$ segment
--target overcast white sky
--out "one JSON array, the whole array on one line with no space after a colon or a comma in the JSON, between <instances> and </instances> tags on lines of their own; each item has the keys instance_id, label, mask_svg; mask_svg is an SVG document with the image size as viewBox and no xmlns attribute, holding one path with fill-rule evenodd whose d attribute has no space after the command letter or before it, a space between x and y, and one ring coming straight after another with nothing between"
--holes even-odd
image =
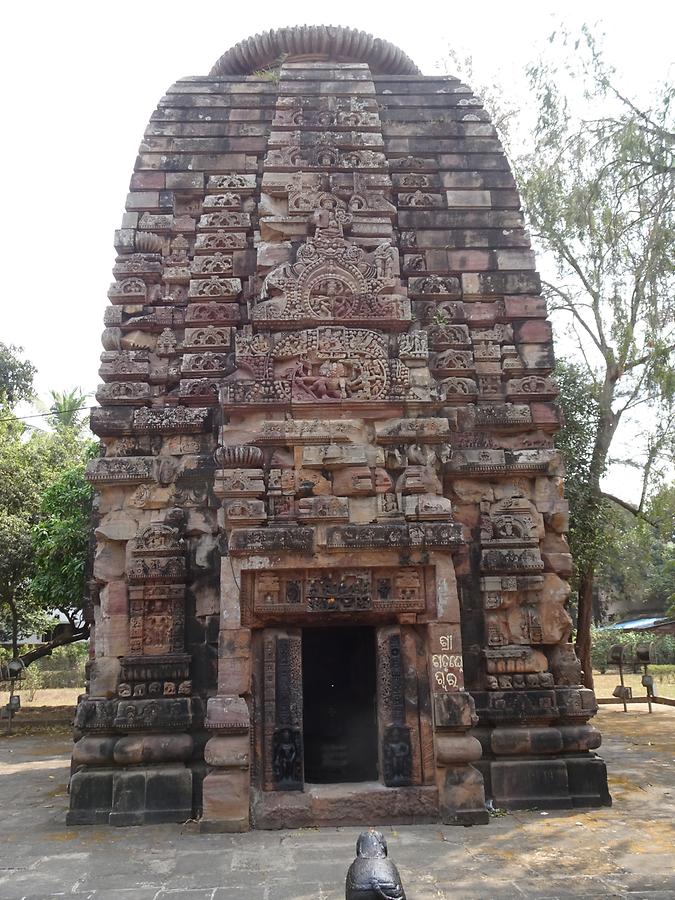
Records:
<instances>
[{"instance_id":1,"label":"overcast white sky","mask_svg":"<svg viewBox=\"0 0 675 900\"><path fill-rule=\"evenodd\" d=\"M0 54L3 90L1 152L3 181L0 221L5 289L0 340L23 346L28 357L38 367L37 390L45 398L50 388L95 391L103 314L113 261L112 233L119 225L130 176L146 123L165 89L182 76L207 73L214 61L237 41L266 29L295 24L338 24L366 30L401 47L428 74L443 70L448 47L473 56L477 81L502 83L505 91L527 102L523 68L559 21L574 31L583 23L600 23L605 35L606 55L620 71L624 88L641 97L665 74L672 57L673 5L645 0L639 4L610 2L507 2L438 3L425 0L402 4L345 0L332 5L296 0L292 3L191 0L77 2L73 0L24 1L4 4ZM611 487L629 498L636 492L637 479L625 470Z\"/></svg>"}]
</instances>

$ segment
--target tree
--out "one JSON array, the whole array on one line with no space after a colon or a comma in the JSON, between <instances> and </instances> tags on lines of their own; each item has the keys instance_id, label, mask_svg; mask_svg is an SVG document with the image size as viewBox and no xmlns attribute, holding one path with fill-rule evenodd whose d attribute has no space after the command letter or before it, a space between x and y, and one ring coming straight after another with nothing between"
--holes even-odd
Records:
<instances>
[{"instance_id":1,"label":"tree","mask_svg":"<svg viewBox=\"0 0 675 900\"><path fill-rule=\"evenodd\" d=\"M675 614L675 481L654 491L647 504L646 509L648 522L640 520L631 522L632 527L627 534L627 557L634 555L634 569L640 573L641 579L634 589L636 595L645 606L671 615Z\"/></svg>"},{"instance_id":2,"label":"tree","mask_svg":"<svg viewBox=\"0 0 675 900\"><path fill-rule=\"evenodd\" d=\"M675 573L672 569L672 563L675 558L675 545L672 541L672 513L670 525L660 518L657 502L668 487L657 492L647 505L646 512L649 522L635 516L620 507L613 508L605 532L604 551L599 558L596 580L599 598L605 604L612 601L624 604L619 611L620 619L628 612L632 618L643 613L664 614L675 599Z\"/></svg>"},{"instance_id":3,"label":"tree","mask_svg":"<svg viewBox=\"0 0 675 900\"><path fill-rule=\"evenodd\" d=\"M580 575L589 565L596 563L606 551L606 533L609 516L608 503L601 497L593 497L591 485L591 477L595 436L598 428L600 411L597 386L584 367L559 360L556 366L555 375L560 390L559 401L563 415L563 424L554 441L565 459L565 491L570 507L570 524L568 536L574 564L572 586L574 593L578 594Z\"/></svg>"},{"instance_id":4,"label":"tree","mask_svg":"<svg viewBox=\"0 0 675 900\"><path fill-rule=\"evenodd\" d=\"M23 517L2 511L0 513L0 543L2 550L0 557L0 611L0 630L5 630L11 639L13 659L19 656L19 638L22 633L28 633L43 623L30 602L29 588L32 556L32 550L30 532ZM4 619L5 628L1 628Z\"/></svg>"},{"instance_id":5,"label":"tree","mask_svg":"<svg viewBox=\"0 0 675 900\"><path fill-rule=\"evenodd\" d=\"M556 275L543 283L552 310L566 318L597 407L583 491L577 506L577 522L591 523L594 535L602 533L603 500L610 499L637 516L644 516L651 476L666 454L672 455L675 421L672 404L675 385L675 301L672 248L675 235L674 157L675 133L672 110L673 86L667 85L649 106L641 107L616 88L616 73L607 65L587 28L562 65L552 53L529 69L530 82L539 106L532 150L517 161L516 172L534 240L556 262ZM603 493L601 479L611 461L610 450L619 426L631 410L646 407L643 492L638 505ZM583 553L578 564L578 610L577 649L588 685L592 686L590 639L597 552ZM568 91L581 83L583 90L576 107ZM568 36L553 36L552 41L570 42Z\"/></svg>"},{"instance_id":6,"label":"tree","mask_svg":"<svg viewBox=\"0 0 675 900\"><path fill-rule=\"evenodd\" d=\"M84 575L88 544L88 525L91 491L84 477L84 461L92 452L93 444L80 437L81 426L76 414L65 424L59 415L54 432L31 430L13 413L11 405L32 396L33 366L17 357L18 350L0 345L0 390L5 401L0 411L0 635L11 644L13 657L19 657L20 639L53 627L56 612L61 612L68 622L54 630L48 639L22 658L26 664L51 652L52 647L87 637L88 631L81 614L84 592ZM68 410L82 403L79 392L52 392L56 410Z\"/></svg>"},{"instance_id":7,"label":"tree","mask_svg":"<svg viewBox=\"0 0 675 900\"><path fill-rule=\"evenodd\" d=\"M45 623L37 612L30 596L29 587L33 559L32 555L31 530L38 517L41 491L50 468L50 455L45 452L44 443L38 439L24 440L24 425L13 416L8 408L4 406L0 423L0 628L11 640L14 656L18 655L18 639L24 634L28 634Z\"/></svg>"},{"instance_id":8,"label":"tree","mask_svg":"<svg viewBox=\"0 0 675 900\"><path fill-rule=\"evenodd\" d=\"M35 369L30 362L21 359L19 355L23 352L21 348L0 342L0 413L3 406L11 408L19 401L32 399L33 393L33 380L35 373Z\"/></svg>"},{"instance_id":9,"label":"tree","mask_svg":"<svg viewBox=\"0 0 675 900\"><path fill-rule=\"evenodd\" d=\"M79 462L66 470L49 485L43 495L39 520L32 530L33 572L29 587L32 602L44 610L57 610L67 619L67 626L53 630L46 642L21 657L25 665L50 653L54 647L88 638L89 627L83 616L92 496L92 489L86 479L84 462Z\"/></svg>"},{"instance_id":10,"label":"tree","mask_svg":"<svg viewBox=\"0 0 675 900\"><path fill-rule=\"evenodd\" d=\"M56 431L69 432L77 436L81 433L84 423L83 411L85 407L86 396L82 394L79 388L75 388L68 391L50 391L52 402L49 408L50 415L48 420Z\"/></svg>"},{"instance_id":11,"label":"tree","mask_svg":"<svg viewBox=\"0 0 675 900\"><path fill-rule=\"evenodd\" d=\"M662 546L660 564L648 585L648 598L650 603L654 597L664 598L667 614L675 617L675 481L668 486L662 489L651 498L649 513L659 524Z\"/></svg>"},{"instance_id":12,"label":"tree","mask_svg":"<svg viewBox=\"0 0 675 900\"><path fill-rule=\"evenodd\" d=\"M653 610L665 610L675 589L675 581L668 582L668 562L675 547L675 484L654 489L640 517L611 501L605 494L593 501L590 476L595 436L599 417L597 386L582 366L558 360L555 375L560 391L559 401L563 412L563 425L556 437L556 446L566 459L566 495L570 505L569 541L575 567L572 580L573 596L577 594L580 572L590 563L597 565L596 586L593 598L593 623L597 626L605 620L607 598L626 601L632 611L639 613L640 607Z\"/></svg>"},{"instance_id":13,"label":"tree","mask_svg":"<svg viewBox=\"0 0 675 900\"><path fill-rule=\"evenodd\" d=\"M84 593L84 575L88 546L88 527L91 504L91 490L84 476L84 459L91 454L93 443L74 439L72 434L33 432L26 441L22 424L16 419L7 419L0 426L0 630L12 644L14 657L18 656L20 638L45 631L55 624L55 612L61 612L71 627L60 627L49 639L23 658L26 664L49 653L54 646L86 638L89 632L81 619Z\"/></svg>"}]
</instances>

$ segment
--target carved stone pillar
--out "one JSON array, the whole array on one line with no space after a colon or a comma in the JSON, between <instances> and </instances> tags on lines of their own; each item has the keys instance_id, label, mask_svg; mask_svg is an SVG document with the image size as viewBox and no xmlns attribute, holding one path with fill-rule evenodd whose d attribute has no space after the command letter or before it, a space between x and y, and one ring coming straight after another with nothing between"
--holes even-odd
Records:
<instances>
[{"instance_id":1,"label":"carved stone pillar","mask_svg":"<svg viewBox=\"0 0 675 900\"><path fill-rule=\"evenodd\" d=\"M438 620L447 619L427 625L427 648L433 704L437 777L439 792L439 810L442 821L448 824L485 824L489 819L485 804L485 794L482 774L471 764L480 759L482 751L479 741L469 732L478 722L472 697L464 689L463 664L458 603L451 561L438 560L437 575Z\"/></svg>"},{"instance_id":2,"label":"carved stone pillar","mask_svg":"<svg viewBox=\"0 0 675 900\"><path fill-rule=\"evenodd\" d=\"M205 747L204 760L210 768L203 782L203 810L200 826L203 831L235 832L249 830L250 780L250 713L247 701L251 690L251 629L241 627L240 581L230 560L227 556L221 562L221 629L219 639L218 696L208 700L205 726L212 734Z\"/></svg>"},{"instance_id":3,"label":"carved stone pillar","mask_svg":"<svg viewBox=\"0 0 675 900\"><path fill-rule=\"evenodd\" d=\"M233 832L248 831L249 825L250 754L249 711L244 698L219 696L208 701L206 726L212 734L204 748L204 761L211 769L203 781L203 814L200 823L201 830L207 832Z\"/></svg>"}]
</instances>

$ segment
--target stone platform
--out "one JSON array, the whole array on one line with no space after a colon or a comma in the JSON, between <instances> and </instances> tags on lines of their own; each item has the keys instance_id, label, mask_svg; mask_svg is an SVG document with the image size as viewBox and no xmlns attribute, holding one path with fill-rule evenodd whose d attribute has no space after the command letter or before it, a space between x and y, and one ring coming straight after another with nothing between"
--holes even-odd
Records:
<instances>
[{"instance_id":1,"label":"stone platform","mask_svg":"<svg viewBox=\"0 0 675 900\"><path fill-rule=\"evenodd\" d=\"M388 788L378 782L314 785L306 783L304 792L260 792L253 803L253 819L255 827L269 829L332 825L358 825L366 820L373 825L431 823L437 820L438 792L435 786Z\"/></svg>"},{"instance_id":2,"label":"stone platform","mask_svg":"<svg viewBox=\"0 0 675 900\"><path fill-rule=\"evenodd\" d=\"M358 827L346 827L237 834L197 834L195 825L153 825L142 828L64 827L70 744L67 735L0 737L0 803L3 811L0 899L71 897L82 900L342 900L344 876L351 861ZM628 711L605 707L598 713L614 806L610 808L551 812L519 811L492 817L489 826L463 828L429 825L385 827L391 855L401 872L409 900L536 898L540 900L627 898L658 900L675 897L673 850L675 843L675 708L656 708L651 717L643 706Z\"/></svg>"}]
</instances>

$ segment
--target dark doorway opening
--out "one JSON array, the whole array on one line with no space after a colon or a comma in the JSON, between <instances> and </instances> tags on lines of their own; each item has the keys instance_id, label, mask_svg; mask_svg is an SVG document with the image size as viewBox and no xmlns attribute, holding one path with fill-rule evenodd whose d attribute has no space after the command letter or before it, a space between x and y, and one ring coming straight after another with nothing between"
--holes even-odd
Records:
<instances>
[{"instance_id":1,"label":"dark doorway opening","mask_svg":"<svg viewBox=\"0 0 675 900\"><path fill-rule=\"evenodd\" d=\"M303 628L302 639L303 702L303 728L305 781L309 783L325 783L371 781L377 780L377 750L375 636L372 628L365 627Z\"/></svg>"}]
</instances>

